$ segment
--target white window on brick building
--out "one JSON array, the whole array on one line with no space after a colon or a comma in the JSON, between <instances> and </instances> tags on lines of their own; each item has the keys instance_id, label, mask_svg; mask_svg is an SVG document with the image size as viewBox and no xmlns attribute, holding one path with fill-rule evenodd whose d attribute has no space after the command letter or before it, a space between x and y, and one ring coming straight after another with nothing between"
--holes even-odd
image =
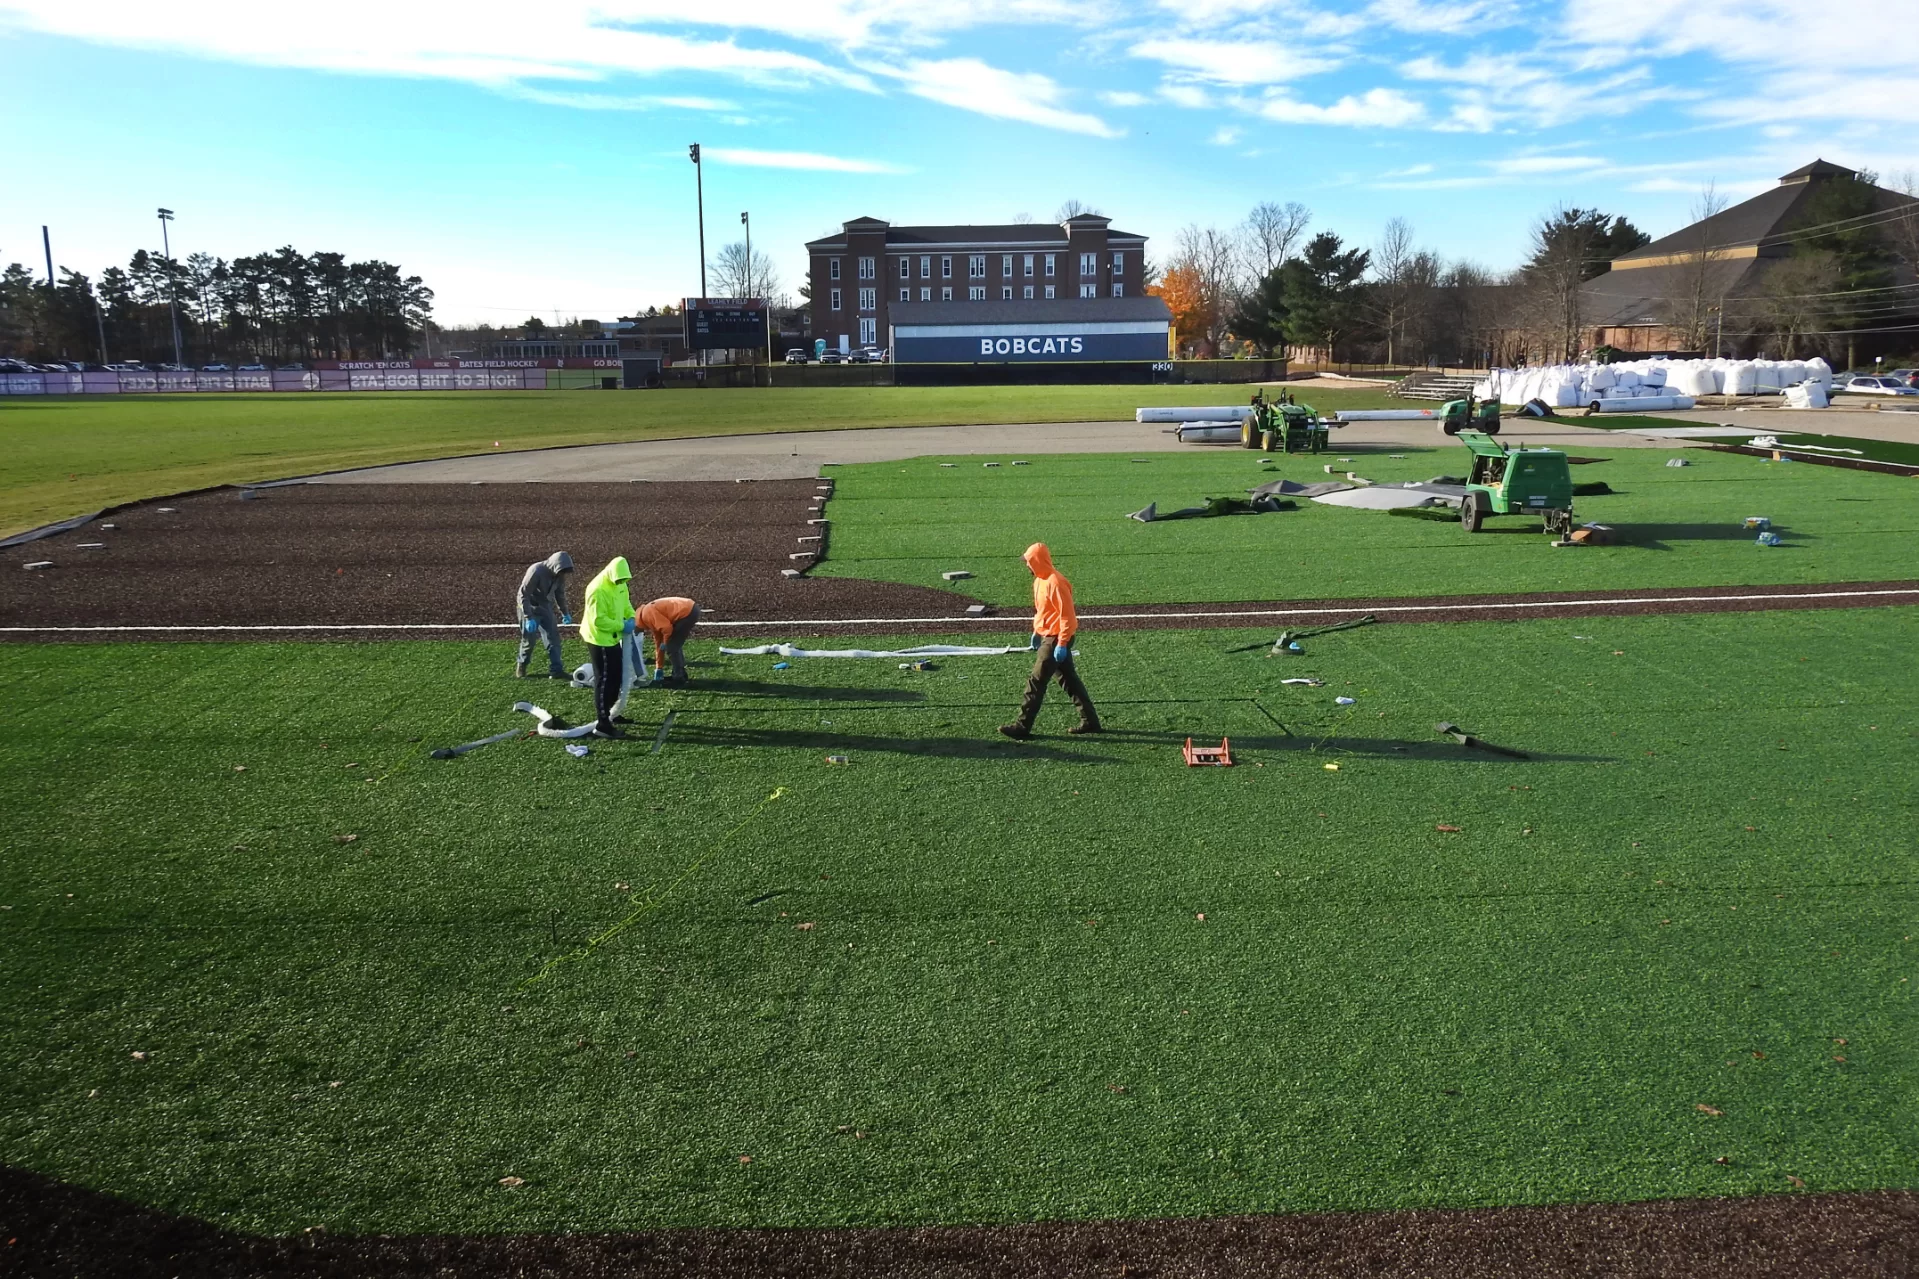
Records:
<instances>
[{"instance_id":1,"label":"white window on brick building","mask_svg":"<svg viewBox=\"0 0 1919 1279\"><path fill-rule=\"evenodd\" d=\"M858 294L859 309L865 311L875 310L877 304L876 289L868 287L859 289Z\"/></svg>"},{"instance_id":2,"label":"white window on brick building","mask_svg":"<svg viewBox=\"0 0 1919 1279\"><path fill-rule=\"evenodd\" d=\"M1054 299L1056 295L1055 290L1055 286L1047 284L1044 288L1044 295L1045 299Z\"/></svg>"},{"instance_id":3,"label":"white window on brick building","mask_svg":"<svg viewBox=\"0 0 1919 1279\"><path fill-rule=\"evenodd\" d=\"M952 278L952 260L951 256L941 256L941 278L946 279Z\"/></svg>"},{"instance_id":4,"label":"white window on brick building","mask_svg":"<svg viewBox=\"0 0 1919 1279\"><path fill-rule=\"evenodd\" d=\"M968 292L968 301L982 301L986 300L986 290L984 286L970 286Z\"/></svg>"},{"instance_id":5,"label":"white window on brick building","mask_svg":"<svg viewBox=\"0 0 1919 1279\"><path fill-rule=\"evenodd\" d=\"M986 255L969 255L969 278L976 279L984 279L986 275Z\"/></svg>"},{"instance_id":6,"label":"white window on brick building","mask_svg":"<svg viewBox=\"0 0 1919 1279\"><path fill-rule=\"evenodd\" d=\"M909 258L903 256L899 260L899 275L901 279L909 279L911 272L911 263Z\"/></svg>"},{"instance_id":7,"label":"white window on brick building","mask_svg":"<svg viewBox=\"0 0 1919 1279\"><path fill-rule=\"evenodd\" d=\"M830 292L830 309L838 312L841 308L841 290L833 288Z\"/></svg>"},{"instance_id":8,"label":"white window on brick building","mask_svg":"<svg viewBox=\"0 0 1919 1279\"><path fill-rule=\"evenodd\" d=\"M1034 275L1035 259L1034 254L1025 254L1023 257L1023 272L1025 276L1030 278Z\"/></svg>"},{"instance_id":9,"label":"white window on brick building","mask_svg":"<svg viewBox=\"0 0 1919 1279\"><path fill-rule=\"evenodd\" d=\"M944 286L941 290L941 301L949 302L953 300L953 292L951 286Z\"/></svg>"},{"instance_id":10,"label":"white window on brick building","mask_svg":"<svg viewBox=\"0 0 1919 1279\"><path fill-rule=\"evenodd\" d=\"M1002 300L1013 300L1013 291L1012 286L1002 286Z\"/></svg>"},{"instance_id":11,"label":"white window on brick building","mask_svg":"<svg viewBox=\"0 0 1919 1279\"><path fill-rule=\"evenodd\" d=\"M829 279L837 280L841 278L840 260L837 258L829 259Z\"/></svg>"},{"instance_id":12,"label":"white window on brick building","mask_svg":"<svg viewBox=\"0 0 1919 1279\"><path fill-rule=\"evenodd\" d=\"M1024 285L1023 296L1024 300L1032 300L1035 296L1035 289L1033 285Z\"/></svg>"},{"instance_id":13,"label":"white window on brick building","mask_svg":"<svg viewBox=\"0 0 1919 1279\"><path fill-rule=\"evenodd\" d=\"M1086 299L1096 298L1097 294L1097 285L1090 282L1085 282L1080 284L1079 289L1079 298Z\"/></svg>"},{"instance_id":14,"label":"white window on brick building","mask_svg":"<svg viewBox=\"0 0 1919 1279\"><path fill-rule=\"evenodd\" d=\"M1003 278L1011 278L1013 274L1013 255L1002 255L1002 274Z\"/></svg>"},{"instance_id":15,"label":"white window on brick building","mask_svg":"<svg viewBox=\"0 0 1919 1279\"><path fill-rule=\"evenodd\" d=\"M1046 277L1051 278L1055 276L1056 272L1056 255L1052 254L1044 255L1044 273Z\"/></svg>"},{"instance_id":16,"label":"white window on brick building","mask_svg":"<svg viewBox=\"0 0 1919 1279\"><path fill-rule=\"evenodd\" d=\"M862 346L869 346L875 344L877 332L877 322L875 318L866 317L859 319L860 341Z\"/></svg>"},{"instance_id":17,"label":"white window on brick building","mask_svg":"<svg viewBox=\"0 0 1919 1279\"><path fill-rule=\"evenodd\" d=\"M1098 262L1096 253L1080 253L1079 258L1079 273L1081 277L1097 276L1098 272Z\"/></svg>"},{"instance_id":18,"label":"white window on brick building","mask_svg":"<svg viewBox=\"0 0 1919 1279\"><path fill-rule=\"evenodd\" d=\"M931 261L931 256L924 255L919 258L920 270L920 277L923 279L930 279L932 274Z\"/></svg>"},{"instance_id":19,"label":"white window on brick building","mask_svg":"<svg viewBox=\"0 0 1919 1279\"><path fill-rule=\"evenodd\" d=\"M876 266L875 259L871 257L860 257L858 261L859 279L868 280L876 278Z\"/></svg>"},{"instance_id":20,"label":"white window on brick building","mask_svg":"<svg viewBox=\"0 0 1919 1279\"><path fill-rule=\"evenodd\" d=\"M1124 256L1122 251L1115 251L1112 253L1111 268L1114 275L1121 275L1124 271Z\"/></svg>"},{"instance_id":21,"label":"white window on brick building","mask_svg":"<svg viewBox=\"0 0 1919 1279\"><path fill-rule=\"evenodd\" d=\"M923 286L920 290L920 300L923 302L931 301L932 297L932 288Z\"/></svg>"},{"instance_id":22,"label":"white window on brick building","mask_svg":"<svg viewBox=\"0 0 1919 1279\"><path fill-rule=\"evenodd\" d=\"M899 301L904 303L910 301L910 294L911 290L908 288L901 288L899 291Z\"/></svg>"},{"instance_id":23,"label":"white window on brick building","mask_svg":"<svg viewBox=\"0 0 1919 1279\"><path fill-rule=\"evenodd\" d=\"M1121 283L1114 283L1111 287L1111 296L1115 298L1119 298L1124 296L1124 285Z\"/></svg>"}]
</instances>

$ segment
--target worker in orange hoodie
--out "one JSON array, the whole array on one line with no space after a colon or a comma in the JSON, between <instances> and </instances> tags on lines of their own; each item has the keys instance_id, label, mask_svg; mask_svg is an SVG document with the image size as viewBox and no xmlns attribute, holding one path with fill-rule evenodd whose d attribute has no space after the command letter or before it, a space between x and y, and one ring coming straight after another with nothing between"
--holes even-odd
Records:
<instances>
[{"instance_id":1,"label":"worker in orange hoodie","mask_svg":"<svg viewBox=\"0 0 1919 1279\"><path fill-rule=\"evenodd\" d=\"M650 635L654 643L656 678L660 682L678 685L687 682L683 646L702 616L702 611L694 600L682 597L665 597L653 600L639 608L637 616L639 628ZM672 671L668 675L669 658Z\"/></svg>"},{"instance_id":2,"label":"worker in orange hoodie","mask_svg":"<svg viewBox=\"0 0 1919 1279\"><path fill-rule=\"evenodd\" d=\"M1050 679L1055 678L1079 711L1080 719L1068 732L1076 735L1102 732L1096 709L1076 671L1071 646L1078 628L1071 583L1054 568L1047 545L1036 542L1025 551L1023 559L1033 574L1035 612L1032 643L1040 653L1027 684L1018 720L998 727L1000 733L1018 740L1030 736Z\"/></svg>"}]
</instances>

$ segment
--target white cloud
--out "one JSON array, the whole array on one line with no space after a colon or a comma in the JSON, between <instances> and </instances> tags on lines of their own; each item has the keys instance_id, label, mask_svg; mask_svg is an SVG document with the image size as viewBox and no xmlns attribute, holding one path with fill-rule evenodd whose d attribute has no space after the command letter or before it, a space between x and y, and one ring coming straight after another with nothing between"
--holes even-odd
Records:
<instances>
[{"instance_id":1,"label":"white cloud","mask_svg":"<svg viewBox=\"0 0 1919 1279\"><path fill-rule=\"evenodd\" d=\"M451 17L437 8L361 0L336 0L321 18L292 7L214 0L161 4L132 0L102 0L82 6L59 0L0 0L0 21L25 29L101 43L263 65L349 73L458 80L496 87L531 80L597 81L614 74L651 77L674 72L717 74L763 85L827 84L871 90L867 78L800 53L627 29L607 23L602 8L581 0L558 0L543 7L535 20L499 0L479 0Z\"/></svg>"},{"instance_id":2,"label":"white cloud","mask_svg":"<svg viewBox=\"0 0 1919 1279\"><path fill-rule=\"evenodd\" d=\"M1400 91L1376 87L1358 95L1346 95L1328 106L1298 101L1282 93L1248 105L1252 111L1266 119L1284 123L1328 125L1359 127L1405 127L1419 123L1425 115L1423 106Z\"/></svg>"},{"instance_id":3,"label":"white cloud","mask_svg":"<svg viewBox=\"0 0 1919 1279\"><path fill-rule=\"evenodd\" d=\"M1147 94L1131 91L1105 91L1097 95L1100 100L1107 105L1119 108L1139 107L1149 104L1152 100Z\"/></svg>"},{"instance_id":4,"label":"white cloud","mask_svg":"<svg viewBox=\"0 0 1919 1279\"><path fill-rule=\"evenodd\" d=\"M1519 6L1506 0L1458 0L1452 3L1432 3L1427 0L1375 0L1366 10L1369 16L1406 32L1460 34L1514 22L1519 17Z\"/></svg>"},{"instance_id":5,"label":"white cloud","mask_svg":"<svg viewBox=\"0 0 1919 1279\"><path fill-rule=\"evenodd\" d=\"M1222 126L1214 132L1210 140L1213 145L1230 146L1237 142L1242 135L1242 130L1236 127Z\"/></svg>"},{"instance_id":6,"label":"white cloud","mask_svg":"<svg viewBox=\"0 0 1919 1279\"><path fill-rule=\"evenodd\" d=\"M1421 163L1397 170L1389 171L1381 176L1388 178L1398 178L1414 177L1434 173L1435 165L1428 163Z\"/></svg>"},{"instance_id":7,"label":"white cloud","mask_svg":"<svg viewBox=\"0 0 1919 1279\"><path fill-rule=\"evenodd\" d=\"M513 96L542 104L585 110L645 111L666 108L705 112L726 112L739 110L738 105L723 99L676 95L618 95L582 92L544 90L524 85L514 85L508 90Z\"/></svg>"},{"instance_id":8,"label":"white cloud","mask_svg":"<svg viewBox=\"0 0 1919 1279\"><path fill-rule=\"evenodd\" d=\"M1162 63L1201 80L1227 85L1261 85L1287 81L1331 69L1337 63L1301 56L1295 48L1274 42L1173 38L1156 38L1135 43L1129 51L1133 56Z\"/></svg>"},{"instance_id":9,"label":"white cloud","mask_svg":"<svg viewBox=\"0 0 1919 1279\"><path fill-rule=\"evenodd\" d=\"M1175 105L1191 109L1205 109L1212 105L1210 97L1202 90L1192 85L1175 83L1163 83L1158 90L1161 97Z\"/></svg>"},{"instance_id":10,"label":"white cloud","mask_svg":"<svg viewBox=\"0 0 1919 1279\"><path fill-rule=\"evenodd\" d=\"M993 117L1016 120L1060 130L1109 138L1122 136L1124 131L1116 129L1096 116L1071 110L1064 105L1065 92L1048 76L1003 70L971 57L934 60L915 60L894 68L874 67L873 72L899 80L910 92L936 102Z\"/></svg>"},{"instance_id":11,"label":"white cloud","mask_svg":"<svg viewBox=\"0 0 1919 1279\"><path fill-rule=\"evenodd\" d=\"M705 147L701 157L744 167L824 171L863 174L895 174L911 172L911 170L882 162L797 151L778 151L717 147Z\"/></svg>"},{"instance_id":12,"label":"white cloud","mask_svg":"<svg viewBox=\"0 0 1919 1279\"><path fill-rule=\"evenodd\" d=\"M1584 156L1530 155L1492 161L1489 166L1497 173L1503 176L1539 175L1579 171L1605 166L1607 162L1599 158Z\"/></svg>"}]
</instances>

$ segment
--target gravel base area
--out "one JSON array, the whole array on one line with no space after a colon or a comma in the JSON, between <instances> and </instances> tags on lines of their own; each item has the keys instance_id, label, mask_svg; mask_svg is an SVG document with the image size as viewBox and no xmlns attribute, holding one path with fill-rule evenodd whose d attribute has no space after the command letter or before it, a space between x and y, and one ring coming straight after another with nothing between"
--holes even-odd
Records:
<instances>
[{"instance_id":1,"label":"gravel base area","mask_svg":"<svg viewBox=\"0 0 1919 1279\"><path fill-rule=\"evenodd\" d=\"M885 1229L690 1230L604 1234L335 1237L320 1229L287 1239L235 1235L11 1168L0 1168L0 1271L24 1277L297 1276L558 1276L605 1279L615 1276L837 1276L846 1279L1057 1279L1062 1276L1300 1279L1368 1276L1531 1277L1539 1276L1690 1277L1711 1274L1833 1279L1909 1276L1919 1269L1919 1193L1777 1194L1763 1197L1590 1205Z\"/></svg>"},{"instance_id":2,"label":"gravel base area","mask_svg":"<svg viewBox=\"0 0 1919 1279\"><path fill-rule=\"evenodd\" d=\"M635 601L667 594L692 596L714 621L783 623L778 639L840 634L1025 633L1024 610L1000 610L985 620L961 616L971 598L943 590L864 580L781 576L821 527L807 524L822 480L737 482L293 485L255 490L249 501L230 488L122 508L86 525L12 550L17 564L50 559L53 569L0 571L0 625L13 640L236 639L369 639L508 636L517 584L526 565L566 548L580 567L569 597L577 609L586 580L613 555L626 554L636 571ZM1084 606L1081 617L1088 630L1321 625L1371 611L1383 623L1919 604L1919 579L1893 582L1361 599L1316 599L1204 605ZM61 632L38 627L279 627L281 629ZM705 633L744 639L752 628L727 626Z\"/></svg>"}]
</instances>

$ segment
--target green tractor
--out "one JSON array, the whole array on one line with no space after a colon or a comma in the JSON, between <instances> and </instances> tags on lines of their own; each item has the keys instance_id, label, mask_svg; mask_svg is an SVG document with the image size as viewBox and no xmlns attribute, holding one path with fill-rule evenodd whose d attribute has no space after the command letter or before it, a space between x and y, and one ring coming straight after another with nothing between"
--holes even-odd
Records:
<instances>
[{"instance_id":1,"label":"green tractor","mask_svg":"<svg viewBox=\"0 0 1919 1279\"><path fill-rule=\"evenodd\" d=\"M1442 406L1441 430L1447 435L1459 435L1463 430L1474 429L1489 435L1495 435L1499 432L1501 420L1500 405L1497 399L1478 403L1469 392L1466 398L1445 402Z\"/></svg>"},{"instance_id":2,"label":"green tractor","mask_svg":"<svg viewBox=\"0 0 1919 1279\"><path fill-rule=\"evenodd\" d=\"M1266 400L1263 391L1256 391L1251 402L1251 411L1242 425L1242 444L1244 448L1291 453L1320 453L1328 447L1330 424L1321 418L1311 406L1298 404L1289 393L1283 392L1273 401Z\"/></svg>"},{"instance_id":3,"label":"green tractor","mask_svg":"<svg viewBox=\"0 0 1919 1279\"><path fill-rule=\"evenodd\" d=\"M1457 437L1472 451L1471 467L1460 509L1461 526L1468 532L1479 532L1484 520L1492 516L1522 515L1543 517L1546 531L1566 537L1573 531L1573 487L1567 454L1557 449L1516 447L1509 450L1481 430L1462 430Z\"/></svg>"}]
</instances>

